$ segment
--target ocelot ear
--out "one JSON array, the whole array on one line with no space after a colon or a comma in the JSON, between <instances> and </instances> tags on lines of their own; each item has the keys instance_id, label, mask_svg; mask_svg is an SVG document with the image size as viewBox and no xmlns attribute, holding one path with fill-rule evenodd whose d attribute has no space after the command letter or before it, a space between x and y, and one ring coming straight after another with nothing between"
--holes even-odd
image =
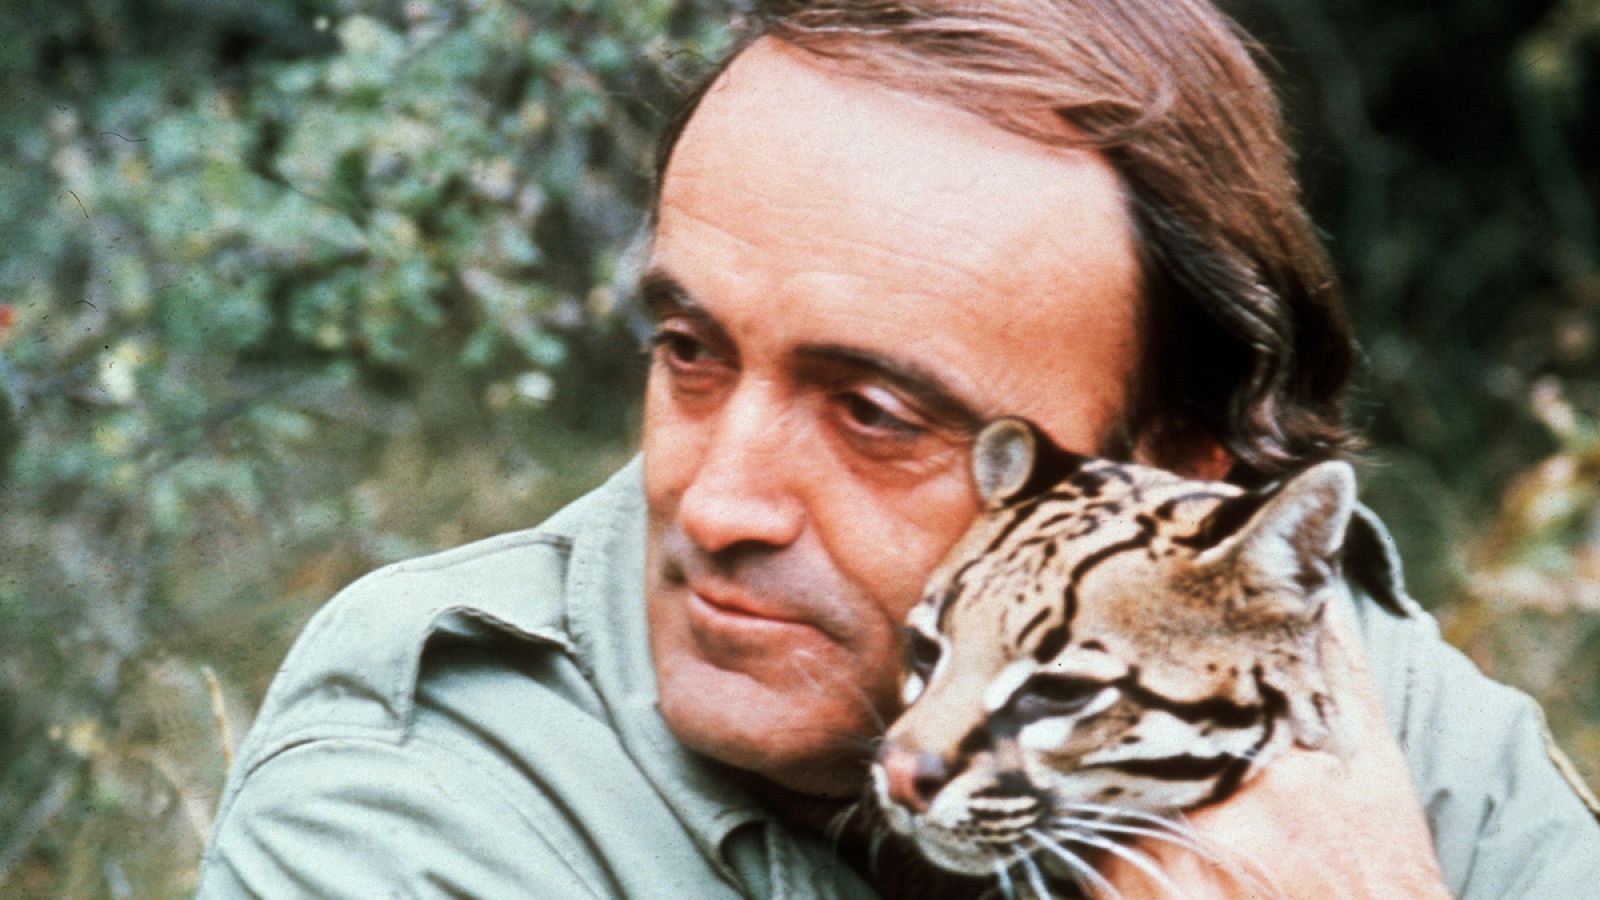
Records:
<instances>
[{"instance_id":1,"label":"ocelot ear","mask_svg":"<svg viewBox=\"0 0 1600 900\"><path fill-rule=\"evenodd\" d=\"M1022 419L1006 417L994 421L985 426L975 440L972 452L971 465L980 500L985 508L996 508L1005 504L1028 480L1034 466L1038 436L1034 426Z\"/></svg>"},{"instance_id":2,"label":"ocelot ear","mask_svg":"<svg viewBox=\"0 0 1600 900\"><path fill-rule=\"evenodd\" d=\"M1021 501L1043 492L1079 470L1087 458L1058 447L1036 426L1027 420L1015 417L1002 417L987 424L975 439L971 459L972 473L983 508L994 509Z\"/></svg>"},{"instance_id":3,"label":"ocelot ear","mask_svg":"<svg viewBox=\"0 0 1600 900\"><path fill-rule=\"evenodd\" d=\"M1241 576L1260 586L1277 585L1298 588L1293 592L1271 591L1277 597L1298 595L1309 598L1337 577L1346 531L1356 506L1356 485L1353 471L1347 463L1333 461L1317 464L1282 484L1232 537L1206 552L1205 556L1225 557L1238 568Z\"/></svg>"}]
</instances>

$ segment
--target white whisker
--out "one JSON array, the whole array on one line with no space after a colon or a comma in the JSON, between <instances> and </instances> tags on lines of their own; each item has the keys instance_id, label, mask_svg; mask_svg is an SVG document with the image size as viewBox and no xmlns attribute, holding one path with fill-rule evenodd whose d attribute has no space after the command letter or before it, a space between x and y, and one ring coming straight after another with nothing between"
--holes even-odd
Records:
<instances>
[{"instance_id":1,"label":"white whisker","mask_svg":"<svg viewBox=\"0 0 1600 900\"><path fill-rule=\"evenodd\" d=\"M1116 819L1131 819L1148 822L1161 827L1183 827L1170 818L1153 813L1111 805L1088 802L1072 802L1064 804L1060 807L1063 811L1093 813Z\"/></svg>"},{"instance_id":2,"label":"white whisker","mask_svg":"<svg viewBox=\"0 0 1600 900\"><path fill-rule=\"evenodd\" d=\"M1012 863L1003 858L996 858L993 863L995 875L1000 891L1005 900L1016 900L1015 889L1009 874L1008 869Z\"/></svg>"},{"instance_id":3,"label":"white whisker","mask_svg":"<svg viewBox=\"0 0 1600 900\"><path fill-rule=\"evenodd\" d=\"M1061 835L1065 840L1080 842L1100 849L1124 860L1135 866L1155 883L1166 893L1174 897L1181 897L1182 892L1174 882L1145 854L1111 840L1081 831L1074 831Z\"/></svg>"},{"instance_id":4,"label":"white whisker","mask_svg":"<svg viewBox=\"0 0 1600 900\"><path fill-rule=\"evenodd\" d=\"M873 833L869 840L868 853L868 865L869 871L877 872L883 842L889 837L888 829L878 828Z\"/></svg>"},{"instance_id":5,"label":"white whisker","mask_svg":"<svg viewBox=\"0 0 1600 900\"><path fill-rule=\"evenodd\" d=\"M1101 833L1115 833L1146 837L1184 848L1209 861L1220 862L1216 854L1197 841L1180 831L1142 827L1103 820L1083 819L1072 817L1066 817L1051 820L1052 824L1060 823L1084 830L1089 830Z\"/></svg>"},{"instance_id":6,"label":"white whisker","mask_svg":"<svg viewBox=\"0 0 1600 900\"><path fill-rule=\"evenodd\" d=\"M1037 829L1028 829L1026 834L1047 851L1068 865L1075 874L1083 877L1079 881L1086 879L1098 891L1111 898L1120 898L1121 894L1102 876L1079 857Z\"/></svg>"},{"instance_id":7,"label":"white whisker","mask_svg":"<svg viewBox=\"0 0 1600 900\"><path fill-rule=\"evenodd\" d=\"M1164 826L1174 843L1178 843L1178 838L1188 842L1187 848L1219 869L1249 891L1252 896L1283 898L1283 893L1275 886L1267 869L1251 856L1239 850L1223 846L1209 840L1190 825L1181 812L1172 819L1166 821Z\"/></svg>"},{"instance_id":8,"label":"white whisker","mask_svg":"<svg viewBox=\"0 0 1600 900\"><path fill-rule=\"evenodd\" d=\"M1184 822L1134 810L1091 803L1063 804L1060 808L1096 813L1115 817L1111 819L1082 819L1070 816L1057 817L1053 822L1106 834L1119 833L1162 841L1185 849L1218 868L1255 896L1282 897L1282 892L1272 886L1264 868L1254 860L1240 853L1216 845ZM1154 827L1146 828L1115 819L1149 822Z\"/></svg>"},{"instance_id":9,"label":"white whisker","mask_svg":"<svg viewBox=\"0 0 1600 900\"><path fill-rule=\"evenodd\" d=\"M845 830L856 813L861 812L865 809L864 800L858 800L846 806L832 817L825 831L826 836L831 844L838 845L843 839Z\"/></svg>"},{"instance_id":10,"label":"white whisker","mask_svg":"<svg viewBox=\"0 0 1600 900\"><path fill-rule=\"evenodd\" d=\"M1032 858L1025 856L1020 859L1028 878L1030 888L1039 900L1048 900L1052 895L1037 864Z\"/></svg>"},{"instance_id":11,"label":"white whisker","mask_svg":"<svg viewBox=\"0 0 1600 900\"><path fill-rule=\"evenodd\" d=\"M822 667L820 671L849 696L858 701L873 723L876 733L881 735L887 728L887 724L861 685L826 667ZM808 652L802 651L789 657L790 664L799 675L806 680L816 694L823 695L827 691L809 664L820 664L815 656Z\"/></svg>"}]
</instances>

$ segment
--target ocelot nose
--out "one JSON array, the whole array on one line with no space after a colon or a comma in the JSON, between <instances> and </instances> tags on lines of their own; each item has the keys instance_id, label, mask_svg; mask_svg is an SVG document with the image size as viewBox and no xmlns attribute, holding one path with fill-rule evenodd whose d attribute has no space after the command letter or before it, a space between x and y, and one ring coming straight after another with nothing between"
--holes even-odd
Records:
<instances>
[{"instance_id":1,"label":"ocelot nose","mask_svg":"<svg viewBox=\"0 0 1600 900\"><path fill-rule=\"evenodd\" d=\"M889 800L916 813L925 813L933 798L949 779L949 771L941 757L936 754L904 748L886 739L878 750L877 763L884 775L884 786Z\"/></svg>"}]
</instances>

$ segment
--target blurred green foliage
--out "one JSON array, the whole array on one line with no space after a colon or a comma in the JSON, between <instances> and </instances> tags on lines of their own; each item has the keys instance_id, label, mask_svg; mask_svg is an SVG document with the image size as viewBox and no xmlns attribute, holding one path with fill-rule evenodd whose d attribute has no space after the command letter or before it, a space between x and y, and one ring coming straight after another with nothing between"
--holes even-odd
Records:
<instances>
[{"instance_id":1,"label":"blurred green foliage","mask_svg":"<svg viewBox=\"0 0 1600 900\"><path fill-rule=\"evenodd\" d=\"M1247 0L1229 4L1275 58L1310 204L1336 258L1366 357L1353 419L1371 438L1362 496L1390 523L1405 556L1411 590L1440 617L1447 636L1490 673L1541 698L1555 731L1592 784L1600 780L1600 394L1600 4L1590 0L1545 0L1523 3L1338 0Z\"/></svg>"},{"instance_id":2,"label":"blurred green foliage","mask_svg":"<svg viewBox=\"0 0 1600 900\"><path fill-rule=\"evenodd\" d=\"M299 625L341 584L381 563L533 522L602 477L629 455L640 372L627 282L640 231L654 139L682 83L727 43L730 1L691 0L14 0L0 7L0 625L0 892L22 896L170 896L190 890L229 752ZM1229 4L1276 58L1310 200L1345 275L1369 364L1356 415L1374 438L1366 496L1397 528L1417 591L1483 666L1538 693L1591 779L1600 773L1600 203L1600 4L1590 1L1424 3L1420 0L1244 0Z\"/></svg>"},{"instance_id":3,"label":"blurred green foliage","mask_svg":"<svg viewBox=\"0 0 1600 900\"><path fill-rule=\"evenodd\" d=\"M0 6L0 382L0 887L28 894L168 896L190 888L225 766L224 744L241 733L289 641L311 611L347 580L381 563L534 522L626 459L639 383L637 340L617 299L649 186L653 138L679 92L681 73L718 52L729 36L725 10L656 0L305 2L97 0L64 7L41 0Z\"/></svg>"}]
</instances>

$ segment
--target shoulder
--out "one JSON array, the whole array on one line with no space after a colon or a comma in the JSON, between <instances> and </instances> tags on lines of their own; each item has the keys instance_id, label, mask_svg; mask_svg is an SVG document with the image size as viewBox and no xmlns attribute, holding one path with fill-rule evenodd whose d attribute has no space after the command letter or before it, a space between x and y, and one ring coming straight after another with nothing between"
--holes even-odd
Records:
<instances>
[{"instance_id":1,"label":"shoulder","mask_svg":"<svg viewBox=\"0 0 1600 900\"><path fill-rule=\"evenodd\" d=\"M473 896L637 894L640 887L610 865L619 860L653 861L624 869L654 875L660 886L679 878L704 879L694 848L625 750L593 672L595 649L572 624L577 593L595 601L611 587L582 587L584 568L605 568L611 560L592 537L628 506L617 500L618 482L637 477L629 466L610 484L566 509L541 526L380 569L344 589L313 618L285 660L231 773L204 868L202 892L350 896L432 884Z\"/></svg>"},{"instance_id":2,"label":"shoulder","mask_svg":"<svg viewBox=\"0 0 1600 900\"><path fill-rule=\"evenodd\" d=\"M571 541L564 536L533 530L497 537L442 553L385 567L364 577L340 592L311 619L286 657L269 689L238 763L247 767L272 751L272 745L294 742L334 728L373 737L397 735L410 724L424 648L439 636L500 632L531 644L563 648L568 644L563 628L564 574Z\"/></svg>"},{"instance_id":3,"label":"shoulder","mask_svg":"<svg viewBox=\"0 0 1600 900\"><path fill-rule=\"evenodd\" d=\"M1406 595L1388 536L1372 518L1387 554L1382 576L1351 572L1356 615L1371 668L1380 685L1390 728L1406 757L1412 778L1433 832L1436 851L1453 893L1460 897L1563 896L1600 878L1600 829L1589 793L1551 742L1541 709L1528 695L1486 677L1465 655L1442 639L1436 620Z\"/></svg>"},{"instance_id":4,"label":"shoulder","mask_svg":"<svg viewBox=\"0 0 1600 900\"><path fill-rule=\"evenodd\" d=\"M380 568L346 587L312 617L287 655L267 693L238 764L245 768L277 746L336 727L345 733L395 737L411 724L426 649L443 640L514 641L534 650L574 653L568 610L573 595L571 571L574 546L591 533L605 528L637 472L632 464L601 487L562 509L541 525Z\"/></svg>"}]
</instances>

